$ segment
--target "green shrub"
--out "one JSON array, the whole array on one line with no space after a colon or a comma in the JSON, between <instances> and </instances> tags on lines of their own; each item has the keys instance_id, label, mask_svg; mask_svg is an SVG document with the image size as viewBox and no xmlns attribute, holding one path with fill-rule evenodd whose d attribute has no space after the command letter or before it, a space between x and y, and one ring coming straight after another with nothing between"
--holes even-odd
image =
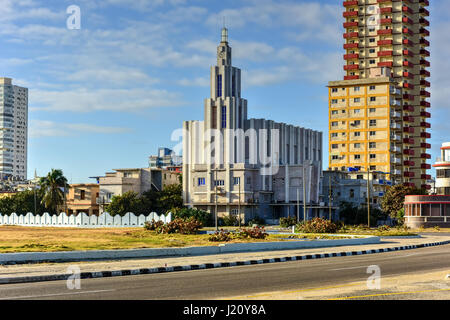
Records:
<instances>
[{"instance_id":1,"label":"green shrub","mask_svg":"<svg viewBox=\"0 0 450 320\"><path fill-rule=\"evenodd\" d=\"M198 221L193 218L191 218L186 220L180 219L176 219L172 221L157 228L156 231L159 233L168 234L177 233L187 235L197 234L199 230L202 226L201 222Z\"/></svg>"},{"instance_id":2,"label":"green shrub","mask_svg":"<svg viewBox=\"0 0 450 320\"><path fill-rule=\"evenodd\" d=\"M259 217L256 217L254 218L248 222L248 225L251 227L256 224L257 225L263 225L265 224L265 220L264 219Z\"/></svg>"},{"instance_id":3,"label":"green shrub","mask_svg":"<svg viewBox=\"0 0 450 320\"><path fill-rule=\"evenodd\" d=\"M157 230L164 225L164 222L160 221L155 221L154 218L151 222L147 221L144 225L144 229L150 231L155 231Z\"/></svg>"},{"instance_id":4,"label":"green shrub","mask_svg":"<svg viewBox=\"0 0 450 320\"><path fill-rule=\"evenodd\" d=\"M296 225L297 223L297 218L293 216L294 217L284 217L280 218L280 226L284 228L288 228Z\"/></svg>"},{"instance_id":5,"label":"green shrub","mask_svg":"<svg viewBox=\"0 0 450 320\"><path fill-rule=\"evenodd\" d=\"M377 231L381 232L390 231L391 228L389 226L385 225L381 226L380 225L377 229Z\"/></svg>"},{"instance_id":6,"label":"green shrub","mask_svg":"<svg viewBox=\"0 0 450 320\"><path fill-rule=\"evenodd\" d=\"M212 217L212 215L208 212L201 210L190 208L180 208L182 209L177 209L173 210L172 214L174 219L179 219L188 220L192 218L198 221L204 226L212 226L214 225Z\"/></svg>"},{"instance_id":7,"label":"green shrub","mask_svg":"<svg viewBox=\"0 0 450 320\"><path fill-rule=\"evenodd\" d=\"M237 233L237 237L244 239L249 239L247 238L256 239L264 239L269 235L265 232L265 228L263 227L256 226L252 228L245 228L241 230Z\"/></svg>"},{"instance_id":8,"label":"green shrub","mask_svg":"<svg viewBox=\"0 0 450 320\"><path fill-rule=\"evenodd\" d=\"M337 225L332 222L331 221L320 218L315 218L313 219L308 221L304 221L299 224L298 224L296 228L297 232L308 233L336 233L338 229Z\"/></svg>"},{"instance_id":9,"label":"green shrub","mask_svg":"<svg viewBox=\"0 0 450 320\"><path fill-rule=\"evenodd\" d=\"M232 234L229 232L225 231L222 229L219 231L217 231L209 237L209 241L214 242L227 242L232 240L233 238Z\"/></svg>"},{"instance_id":10,"label":"green shrub","mask_svg":"<svg viewBox=\"0 0 450 320\"><path fill-rule=\"evenodd\" d=\"M237 226L239 225L239 221L237 217L237 216L231 214L227 216L224 216L222 219L224 227L225 226Z\"/></svg>"}]
</instances>

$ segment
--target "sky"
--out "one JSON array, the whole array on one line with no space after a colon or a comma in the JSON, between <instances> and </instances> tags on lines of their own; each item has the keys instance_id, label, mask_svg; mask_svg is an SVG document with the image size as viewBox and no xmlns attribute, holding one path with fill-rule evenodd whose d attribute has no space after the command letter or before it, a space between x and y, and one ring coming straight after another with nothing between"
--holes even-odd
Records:
<instances>
[{"instance_id":1,"label":"sky","mask_svg":"<svg viewBox=\"0 0 450 320\"><path fill-rule=\"evenodd\" d=\"M209 96L209 68L216 63L216 47L220 41L220 32L225 20L233 53L233 64L243 71L243 98L248 99L249 117L270 119L324 132L324 169L328 164L328 92L326 86L328 81L343 79L343 34L342 1L332 0L220 0L0 0L0 76L13 78L14 84L29 88L29 124L28 177L45 175L51 168L61 168L71 183L95 182L88 177L98 176L117 168L148 167L148 158L161 146L178 149L181 142L176 133L185 120L203 120L203 100ZM450 3L446 0L433 0L430 7L431 77L431 127L432 162L439 156L441 143L450 140L450 89L450 18ZM80 7L81 29L67 29L67 8L72 5Z\"/></svg>"}]
</instances>

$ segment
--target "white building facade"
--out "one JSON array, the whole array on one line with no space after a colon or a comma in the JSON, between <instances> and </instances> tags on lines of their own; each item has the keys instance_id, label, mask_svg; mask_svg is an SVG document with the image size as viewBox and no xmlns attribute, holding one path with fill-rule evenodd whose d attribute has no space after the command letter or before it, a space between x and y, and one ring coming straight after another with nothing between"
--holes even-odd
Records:
<instances>
[{"instance_id":1,"label":"white building facade","mask_svg":"<svg viewBox=\"0 0 450 320\"><path fill-rule=\"evenodd\" d=\"M0 170L1 179L10 178L23 181L27 179L27 158L28 136L28 89L21 87L12 84L12 79L8 78L0 78Z\"/></svg>"},{"instance_id":2,"label":"white building facade","mask_svg":"<svg viewBox=\"0 0 450 320\"><path fill-rule=\"evenodd\" d=\"M249 119L247 115L247 101L241 97L241 70L232 66L232 50L228 42L228 31L224 28L222 32L222 39L217 50L217 65L211 68L211 97L204 101L204 121L184 121L183 126L183 197L186 205L215 213L220 217L231 214L238 214L246 220L258 217L268 220L276 220L281 217L296 214L295 206L304 202L310 204L319 202L319 184L322 166L322 133L312 130L264 119Z\"/></svg>"}]
</instances>

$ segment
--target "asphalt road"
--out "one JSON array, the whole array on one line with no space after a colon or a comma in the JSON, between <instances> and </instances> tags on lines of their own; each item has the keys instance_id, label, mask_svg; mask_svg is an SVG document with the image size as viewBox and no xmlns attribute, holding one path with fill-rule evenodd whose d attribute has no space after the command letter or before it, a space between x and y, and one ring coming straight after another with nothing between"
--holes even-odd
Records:
<instances>
[{"instance_id":1,"label":"asphalt road","mask_svg":"<svg viewBox=\"0 0 450 320\"><path fill-rule=\"evenodd\" d=\"M190 271L162 274L145 275L110 278L81 280L81 288L77 290L68 290L66 281L47 282L23 284L0 285L0 300L21 299L44 300L50 299L65 300L83 299L87 300L108 299L128 300L161 299L189 300L218 299L225 297L249 295L267 292L294 290L341 285L347 283L358 281L366 281L369 276L366 272L369 265L379 265L382 277L410 274L417 274L435 271L450 270L450 245L359 256L341 257L269 264L244 266L216 269ZM450 298L450 290L444 292Z\"/></svg>"}]
</instances>

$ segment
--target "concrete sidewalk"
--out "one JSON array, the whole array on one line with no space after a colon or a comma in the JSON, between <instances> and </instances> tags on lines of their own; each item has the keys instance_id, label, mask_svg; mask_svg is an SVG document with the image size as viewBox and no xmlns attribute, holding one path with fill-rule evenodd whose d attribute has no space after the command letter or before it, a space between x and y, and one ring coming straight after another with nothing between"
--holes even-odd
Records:
<instances>
[{"instance_id":1,"label":"concrete sidewalk","mask_svg":"<svg viewBox=\"0 0 450 320\"><path fill-rule=\"evenodd\" d=\"M271 251L243 253L236 253L200 256L155 258L151 259L137 259L106 261L38 264L0 266L0 284L60 280L67 279L69 266L76 266L80 268L83 278L105 277L178 271L226 267L242 265L268 263L332 257L365 254L373 254L379 252L413 249L419 247L450 244L450 236L422 236L424 237L403 239L395 238L382 238L380 244L322 248L295 250Z\"/></svg>"}]
</instances>

